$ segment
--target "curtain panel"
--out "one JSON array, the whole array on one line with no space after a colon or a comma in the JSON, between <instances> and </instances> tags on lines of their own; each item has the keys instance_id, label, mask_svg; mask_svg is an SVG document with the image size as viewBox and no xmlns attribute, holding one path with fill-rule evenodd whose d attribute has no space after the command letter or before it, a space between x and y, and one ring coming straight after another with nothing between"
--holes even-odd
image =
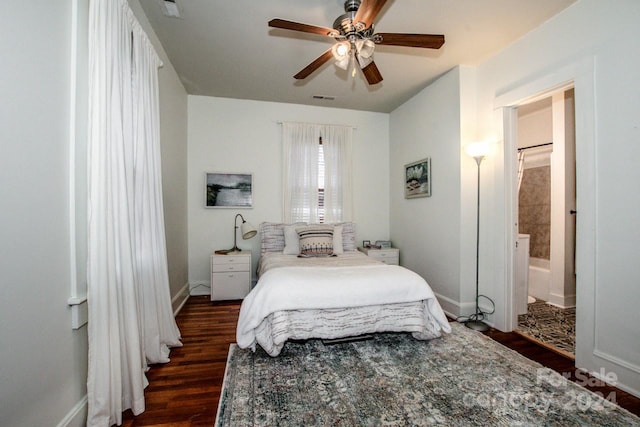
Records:
<instances>
[{"instance_id":1,"label":"curtain panel","mask_svg":"<svg viewBox=\"0 0 640 427\"><path fill-rule=\"evenodd\" d=\"M319 182L319 145L321 136L324 158L324 223L352 221L352 138L353 128L349 126L315 124L311 123L282 122L283 140L283 221L287 223L299 222L316 223L320 221L318 205L320 183Z\"/></svg>"},{"instance_id":2,"label":"curtain panel","mask_svg":"<svg viewBox=\"0 0 640 427\"><path fill-rule=\"evenodd\" d=\"M349 126L323 125L321 129L325 166L325 185L324 194L325 222L330 223L352 220L352 138L353 128Z\"/></svg>"},{"instance_id":3,"label":"curtain panel","mask_svg":"<svg viewBox=\"0 0 640 427\"><path fill-rule=\"evenodd\" d=\"M318 166L320 129L317 125L304 123L287 123L282 123L283 129L283 214L285 223L304 222L313 223L318 222Z\"/></svg>"},{"instance_id":4,"label":"curtain panel","mask_svg":"<svg viewBox=\"0 0 640 427\"><path fill-rule=\"evenodd\" d=\"M87 269L89 318L88 325L89 355L87 381L88 409L87 426L109 426L122 423L122 412L130 408L137 415L145 410L144 389L148 383L145 374L147 363L168 362L168 347L181 345L179 332L171 311L161 193L157 70L161 62L125 0L91 0L89 14L89 129L88 152L88 258Z\"/></svg>"}]
</instances>

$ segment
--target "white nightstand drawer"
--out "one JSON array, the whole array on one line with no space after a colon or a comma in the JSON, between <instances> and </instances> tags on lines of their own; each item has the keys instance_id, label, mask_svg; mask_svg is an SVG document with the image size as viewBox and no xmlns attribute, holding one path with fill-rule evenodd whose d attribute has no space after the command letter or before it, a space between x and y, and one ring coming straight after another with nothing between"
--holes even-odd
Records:
<instances>
[{"instance_id":1,"label":"white nightstand drawer","mask_svg":"<svg viewBox=\"0 0 640 427\"><path fill-rule=\"evenodd\" d=\"M211 255L211 300L221 300L244 299L251 289L251 252L247 251L230 255L217 254Z\"/></svg>"},{"instance_id":2,"label":"white nightstand drawer","mask_svg":"<svg viewBox=\"0 0 640 427\"><path fill-rule=\"evenodd\" d=\"M251 278L249 272L215 272L211 274L212 285L211 288L211 300L220 300L243 299L250 291Z\"/></svg>"},{"instance_id":3,"label":"white nightstand drawer","mask_svg":"<svg viewBox=\"0 0 640 427\"><path fill-rule=\"evenodd\" d=\"M368 256L389 265L399 265L399 249L395 248L390 248L378 249L359 247L358 250L364 253Z\"/></svg>"},{"instance_id":4,"label":"white nightstand drawer","mask_svg":"<svg viewBox=\"0 0 640 427\"><path fill-rule=\"evenodd\" d=\"M397 256L381 257L373 256L374 259L377 259L382 262L386 264L393 265L398 265L399 263L399 259Z\"/></svg>"},{"instance_id":5,"label":"white nightstand drawer","mask_svg":"<svg viewBox=\"0 0 640 427\"><path fill-rule=\"evenodd\" d=\"M246 266L249 270L250 268L251 259L250 256L244 255L239 256L235 255L216 255L211 257L212 266Z\"/></svg>"},{"instance_id":6,"label":"white nightstand drawer","mask_svg":"<svg viewBox=\"0 0 640 427\"><path fill-rule=\"evenodd\" d=\"M232 263L226 263L224 264L212 264L211 268L212 272L219 272L240 271L250 271L250 263L240 263L236 264Z\"/></svg>"}]
</instances>

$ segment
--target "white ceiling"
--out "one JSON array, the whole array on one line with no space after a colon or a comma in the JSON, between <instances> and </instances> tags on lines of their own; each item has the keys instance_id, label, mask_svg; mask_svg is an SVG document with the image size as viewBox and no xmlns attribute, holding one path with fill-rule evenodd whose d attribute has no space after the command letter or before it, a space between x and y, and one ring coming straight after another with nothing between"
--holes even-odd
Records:
<instances>
[{"instance_id":1,"label":"white ceiling","mask_svg":"<svg viewBox=\"0 0 640 427\"><path fill-rule=\"evenodd\" d=\"M177 0L183 18L179 19L163 16L161 9L162 0L140 0L143 9L189 94L324 106L382 112L390 112L456 65L477 65L572 4L576 0L389 0L375 21L377 32L445 34L445 44L438 50L376 45L375 62L385 81L370 87L360 72L352 79L350 71L339 70L331 60L303 81L294 80L293 76L332 45L333 39L316 35L270 28L266 25L271 18L278 18L332 28L333 21L344 12L344 0ZM336 96L334 101L312 99L313 95Z\"/></svg>"}]
</instances>

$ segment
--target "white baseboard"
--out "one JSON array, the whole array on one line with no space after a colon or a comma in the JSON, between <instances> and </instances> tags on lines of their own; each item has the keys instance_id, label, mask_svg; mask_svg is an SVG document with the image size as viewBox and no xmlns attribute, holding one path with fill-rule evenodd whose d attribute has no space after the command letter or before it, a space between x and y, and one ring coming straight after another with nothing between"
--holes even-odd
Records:
<instances>
[{"instance_id":1,"label":"white baseboard","mask_svg":"<svg viewBox=\"0 0 640 427\"><path fill-rule=\"evenodd\" d=\"M189 283L186 283L180 290L172 299L172 305L174 316L175 317L179 312L182 308L188 299L190 294L189 289Z\"/></svg>"},{"instance_id":2,"label":"white baseboard","mask_svg":"<svg viewBox=\"0 0 640 427\"><path fill-rule=\"evenodd\" d=\"M435 294L436 297L441 307L447 316L455 319L461 315L462 310L459 302L439 294Z\"/></svg>"},{"instance_id":3,"label":"white baseboard","mask_svg":"<svg viewBox=\"0 0 640 427\"><path fill-rule=\"evenodd\" d=\"M210 282L200 281L198 282L190 282L189 285L189 291L190 295L194 296L205 295L210 295Z\"/></svg>"},{"instance_id":4,"label":"white baseboard","mask_svg":"<svg viewBox=\"0 0 640 427\"><path fill-rule=\"evenodd\" d=\"M81 427L85 426L87 421L88 407L88 398L86 394L67 414L57 425L57 427Z\"/></svg>"},{"instance_id":5,"label":"white baseboard","mask_svg":"<svg viewBox=\"0 0 640 427\"><path fill-rule=\"evenodd\" d=\"M456 319L459 317L465 317L471 314L475 313L475 303L461 303L452 299L435 293L437 299L446 315L451 318ZM492 327L494 324L491 320L491 316L489 316L483 321ZM488 312L492 310L492 307L489 307L480 305L481 310Z\"/></svg>"},{"instance_id":6,"label":"white baseboard","mask_svg":"<svg viewBox=\"0 0 640 427\"><path fill-rule=\"evenodd\" d=\"M562 295L550 293L547 302L552 305L562 308L571 308L576 306L576 295Z\"/></svg>"}]
</instances>

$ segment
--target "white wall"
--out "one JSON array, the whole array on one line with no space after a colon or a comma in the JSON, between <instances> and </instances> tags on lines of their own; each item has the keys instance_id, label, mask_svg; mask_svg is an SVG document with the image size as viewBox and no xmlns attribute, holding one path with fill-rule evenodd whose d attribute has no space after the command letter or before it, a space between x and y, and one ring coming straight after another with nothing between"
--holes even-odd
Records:
<instances>
[{"instance_id":1,"label":"white wall","mask_svg":"<svg viewBox=\"0 0 640 427\"><path fill-rule=\"evenodd\" d=\"M552 111L551 105L545 105L539 109L523 114L518 110L518 148L527 147L553 142Z\"/></svg>"},{"instance_id":2,"label":"white wall","mask_svg":"<svg viewBox=\"0 0 640 427\"><path fill-rule=\"evenodd\" d=\"M389 239L389 131L387 114L288 104L209 97L189 96L188 154L189 172L188 208L189 214L189 281L193 293L209 293L209 257L213 250L233 247L233 219L238 212L255 226L264 221L282 222L282 176L281 127L277 122L292 121L351 125L355 127L353 154L354 216L358 241ZM253 209L204 209L204 185L206 172L236 172L253 174ZM238 246L243 249L251 249L253 253L254 273L260 246L258 237L245 241L238 237Z\"/></svg>"},{"instance_id":3,"label":"white wall","mask_svg":"<svg viewBox=\"0 0 640 427\"><path fill-rule=\"evenodd\" d=\"M640 302L640 289L637 285L640 277L640 201L637 189L640 173L634 162L640 155L638 140L640 107L637 101L640 88L636 71L640 66L640 59L628 53L637 51L636 42L640 37L640 1L621 0L612 5L598 0L581 0L478 67L477 82L478 122L483 136L502 135L502 114L495 107L517 101L570 80L575 80L576 144L578 185L578 218L577 335L576 364L591 371L603 370L618 374L620 386L640 395L640 330L630 321ZM493 164L494 181L485 184L493 185L491 203L497 215L484 218L491 223L492 232L481 244L491 247L491 255L484 268L496 271L494 280L482 283L484 290L499 301L495 322L505 325L508 314L505 310L506 290L508 280L505 220L504 212L508 212L504 160L500 152Z\"/></svg>"},{"instance_id":4,"label":"white wall","mask_svg":"<svg viewBox=\"0 0 640 427\"><path fill-rule=\"evenodd\" d=\"M460 68L454 68L390 114L390 200L391 240L401 251L401 264L424 277L438 296L446 312L458 314L460 297L460 242L461 223L460 200L461 107L460 100ZM432 196L426 198L404 199L404 165L431 156Z\"/></svg>"},{"instance_id":5,"label":"white wall","mask_svg":"<svg viewBox=\"0 0 640 427\"><path fill-rule=\"evenodd\" d=\"M70 204L69 173L70 76L71 2L38 1L34 2L18 2L5 11L0 19L0 51L5 65L0 70L0 187L0 317L0 426L33 426L56 425L85 394L87 345L86 329L73 331L67 300L70 294L71 266L69 208Z\"/></svg>"}]
</instances>

